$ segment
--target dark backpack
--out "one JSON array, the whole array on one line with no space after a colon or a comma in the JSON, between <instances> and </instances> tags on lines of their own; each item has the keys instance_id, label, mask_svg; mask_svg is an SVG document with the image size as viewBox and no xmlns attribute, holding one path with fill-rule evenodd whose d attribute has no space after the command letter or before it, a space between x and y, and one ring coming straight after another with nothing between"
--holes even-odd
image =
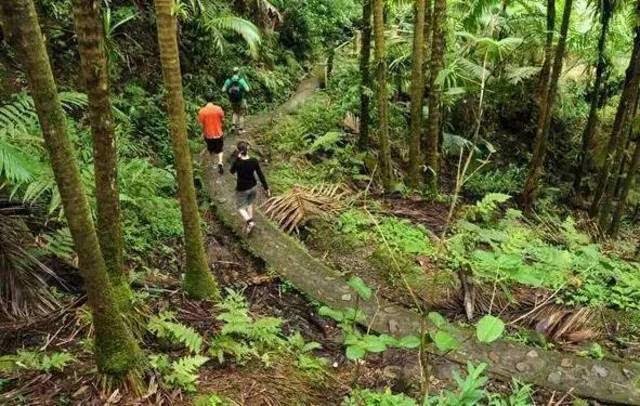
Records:
<instances>
[{"instance_id":1,"label":"dark backpack","mask_svg":"<svg viewBox=\"0 0 640 406\"><path fill-rule=\"evenodd\" d=\"M232 103L236 104L241 102L243 97L243 90L241 85L239 79L233 79L232 83L228 90L228 94L230 99Z\"/></svg>"}]
</instances>

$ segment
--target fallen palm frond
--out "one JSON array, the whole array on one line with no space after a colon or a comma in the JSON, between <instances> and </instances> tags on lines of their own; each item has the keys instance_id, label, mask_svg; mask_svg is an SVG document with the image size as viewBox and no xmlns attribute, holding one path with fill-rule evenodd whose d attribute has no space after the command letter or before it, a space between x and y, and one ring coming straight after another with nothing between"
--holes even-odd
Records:
<instances>
[{"instance_id":1,"label":"fallen palm frond","mask_svg":"<svg viewBox=\"0 0 640 406\"><path fill-rule=\"evenodd\" d=\"M278 223L281 228L286 232L298 231L300 226L311 218L338 211L344 207L343 200L349 194L349 190L343 185L339 184L323 184L311 188L300 186L295 187L285 194L268 199L262 206L265 214Z\"/></svg>"},{"instance_id":2,"label":"fallen palm frond","mask_svg":"<svg viewBox=\"0 0 640 406\"><path fill-rule=\"evenodd\" d=\"M48 278L58 278L53 271L39 260L26 248L34 244L23 222L14 216L8 216L0 214L0 310L8 319L18 319L45 315L59 308L59 303L48 289Z\"/></svg>"}]
</instances>

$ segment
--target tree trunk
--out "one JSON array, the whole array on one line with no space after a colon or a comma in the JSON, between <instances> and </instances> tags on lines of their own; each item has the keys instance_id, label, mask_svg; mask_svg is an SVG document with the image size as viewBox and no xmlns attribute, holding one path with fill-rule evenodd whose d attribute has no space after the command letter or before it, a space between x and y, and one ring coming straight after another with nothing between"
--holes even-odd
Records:
<instances>
[{"instance_id":1,"label":"tree trunk","mask_svg":"<svg viewBox=\"0 0 640 406\"><path fill-rule=\"evenodd\" d=\"M409 178L411 186L415 188L419 186L421 175L422 162L421 147L423 98L424 86L423 72L424 52L424 36L425 14L426 0L416 0L413 46L413 65L411 87L411 119L410 134L409 157L410 164L409 173Z\"/></svg>"},{"instance_id":2,"label":"tree trunk","mask_svg":"<svg viewBox=\"0 0 640 406\"><path fill-rule=\"evenodd\" d=\"M95 352L97 364L100 371L107 374L122 376L139 367L142 359L142 353L139 348L118 309L109 280L106 267L83 188L72 145L66 134L66 120L58 95L34 5L31 0L15 0L2 3L5 26L11 30L15 48L23 63L49 155L65 214L79 260L79 268L83 276L95 331Z\"/></svg>"},{"instance_id":3,"label":"tree trunk","mask_svg":"<svg viewBox=\"0 0 640 406\"><path fill-rule=\"evenodd\" d=\"M588 152L589 152L596 127L599 121L598 112L600 99L600 95L602 91L602 84L606 63L604 54L609 24L611 17L611 12L606 6L602 11L602 25L598 42L598 58L595 78L592 91L592 97L588 119L582 138L582 146L579 157L579 161L576 170L573 188L576 195L581 195L581 185L583 175L586 169Z\"/></svg>"},{"instance_id":4,"label":"tree trunk","mask_svg":"<svg viewBox=\"0 0 640 406\"><path fill-rule=\"evenodd\" d=\"M542 115L547 103L547 98L549 94L549 81L551 72L551 68L553 60L553 42L555 26L556 13L555 0L547 0L546 33L546 38L544 50L544 60L540 75L538 86L538 97L539 115ZM540 128L538 123L538 128Z\"/></svg>"},{"instance_id":5,"label":"tree trunk","mask_svg":"<svg viewBox=\"0 0 640 406\"><path fill-rule=\"evenodd\" d=\"M531 212L539 186L538 183L543 167L546 151L546 143L551 122L553 105L556 97L559 79L562 72L563 62L566 45L566 41L572 8L572 0L566 0L564 7L559 40L556 47L547 96L543 95L536 133L533 156L529 165L528 172L522 195L522 202L525 212Z\"/></svg>"},{"instance_id":6,"label":"tree trunk","mask_svg":"<svg viewBox=\"0 0 640 406\"><path fill-rule=\"evenodd\" d=\"M360 100L360 123L359 146L361 150L368 148L369 144L369 129L370 117L369 110L371 86L370 68L371 48L371 32L372 0L363 0L363 13L360 58L360 71L361 77Z\"/></svg>"},{"instance_id":7,"label":"tree trunk","mask_svg":"<svg viewBox=\"0 0 640 406\"><path fill-rule=\"evenodd\" d=\"M622 180L627 152L632 134L632 122L637 113L640 93L636 89L635 96L635 100L626 125L621 135L621 139L618 143L615 156L613 161L614 165L611 172L611 176L606 186L599 210L599 217L598 219L600 228L603 232L609 228L610 224L610 216L615 200L617 196L616 189Z\"/></svg>"},{"instance_id":8,"label":"tree trunk","mask_svg":"<svg viewBox=\"0 0 640 406\"><path fill-rule=\"evenodd\" d=\"M614 163L614 153L618 148L621 136L624 132L630 119L631 111L638 93L638 86L640 83L640 24L636 24L635 31L634 46L628 68L627 69L624 87L617 110L610 138L605 150L605 159L598 178L598 182L589 213L591 217L596 217L599 215L601 204L609 182L611 168ZM636 5L636 16L640 18L640 0Z\"/></svg>"},{"instance_id":9,"label":"tree trunk","mask_svg":"<svg viewBox=\"0 0 640 406\"><path fill-rule=\"evenodd\" d=\"M387 95L387 70L385 58L384 23L384 14L383 0L373 0L374 30L375 54L377 77L379 128L379 167L385 191L391 191L393 178L389 134L388 109L389 101Z\"/></svg>"},{"instance_id":10,"label":"tree trunk","mask_svg":"<svg viewBox=\"0 0 640 406\"><path fill-rule=\"evenodd\" d=\"M628 196L635 179L637 172L640 167L640 139L636 141L636 145L627 173L627 175L622 184L622 188L616 209L615 209L611 223L608 229L608 234L613 238L617 237L619 230L622 217L623 216Z\"/></svg>"},{"instance_id":11,"label":"tree trunk","mask_svg":"<svg viewBox=\"0 0 640 406\"><path fill-rule=\"evenodd\" d=\"M432 193L437 193L438 189L438 179L440 168L439 143L441 123L441 112L440 108L441 100L441 86L436 83L439 74L444 66L445 47L446 7L446 0L435 0L432 17L431 51L431 55L429 79L429 98L428 103L429 109L426 127L426 149L425 153L427 170L426 175L427 186Z\"/></svg>"},{"instance_id":12,"label":"tree trunk","mask_svg":"<svg viewBox=\"0 0 640 406\"><path fill-rule=\"evenodd\" d=\"M184 283L184 288L188 295L200 299L219 299L219 292L217 284L209 270L204 249L194 183L191 155L188 144L185 109L183 97L182 81L177 40L177 22L175 17L172 13L173 0L155 0L157 23L158 40L163 74L166 91L166 99L176 165L178 185L178 191L185 237L186 261L186 269Z\"/></svg>"},{"instance_id":13,"label":"tree trunk","mask_svg":"<svg viewBox=\"0 0 640 406\"><path fill-rule=\"evenodd\" d=\"M74 0L73 8L82 72L88 97L89 113L93 144L97 210L97 231L101 249L104 257L116 300L120 309L126 313L130 310L132 295L128 277L123 268L124 257L123 252L124 246L122 224L120 218L119 196L117 181L117 159L115 127L109 95L109 85L107 63L104 46L103 23L100 13L100 0Z\"/></svg>"}]
</instances>

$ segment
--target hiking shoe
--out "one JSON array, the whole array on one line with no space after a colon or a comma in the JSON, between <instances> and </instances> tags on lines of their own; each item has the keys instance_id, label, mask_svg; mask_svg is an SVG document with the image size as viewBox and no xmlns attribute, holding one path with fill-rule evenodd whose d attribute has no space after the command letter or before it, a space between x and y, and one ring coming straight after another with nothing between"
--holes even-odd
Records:
<instances>
[{"instance_id":1,"label":"hiking shoe","mask_svg":"<svg viewBox=\"0 0 640 406\"><path fill-rule=\"evenodd\" d=\"M245 230L247 235L249 235L255 226L255 222L252 220L251 220L247 222L247 225Z\"/></svg>"},{"instance_id":2,"label":"hiking shoe","mask_svg":"<svg viewBox=\"0 0 640 406\"><path fill-rule=\"evenodd\" d=\"M243 134L246 132L243 128L238 128L238 133Z\"/></svg>"},{"instance_id":3,"label":"hiking shoe","mask_svg":"<svg viewBox=\"0 0 640 406\"><path fill-rule=\"evenodd\" d=\"M222 164L218 164L218 170L220 175L223 175L224 173L223 165Z\"/></svg>"}]
</instances>

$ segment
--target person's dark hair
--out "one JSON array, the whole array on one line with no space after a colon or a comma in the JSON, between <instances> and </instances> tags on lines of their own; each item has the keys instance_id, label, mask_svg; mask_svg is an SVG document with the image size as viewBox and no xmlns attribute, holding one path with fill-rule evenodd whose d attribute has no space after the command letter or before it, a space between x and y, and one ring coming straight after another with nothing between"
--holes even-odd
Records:
<instances>
[{"instance_id":1,"label":"person's dark hair","mask_svg":"<svg viewBox=\"0 0 640 406\"><path fill-rule=\"evenodd\" d=\"M237 150L240 155L247 155L249 147L249 144L245 141L239 141L237 145Z\"/></svg>"}]
</instances>

